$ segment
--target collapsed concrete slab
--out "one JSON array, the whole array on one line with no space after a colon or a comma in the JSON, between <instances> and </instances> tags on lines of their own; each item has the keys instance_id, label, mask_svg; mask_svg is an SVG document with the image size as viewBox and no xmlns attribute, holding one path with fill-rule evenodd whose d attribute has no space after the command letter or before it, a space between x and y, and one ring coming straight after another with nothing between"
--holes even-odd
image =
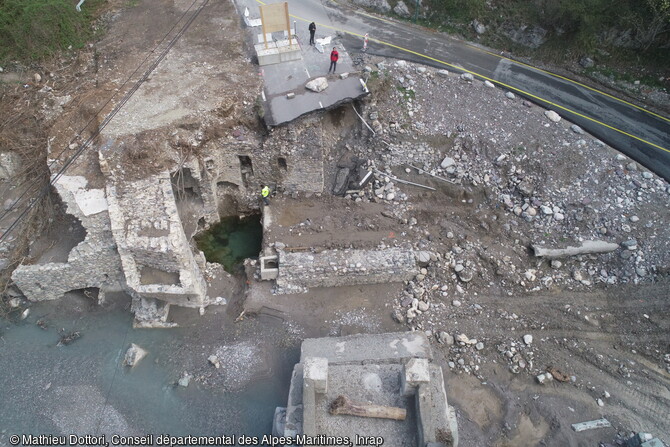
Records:
<instances>
[{"instance_id":1,"label":"collapsed concrete slab","mask_svg":"<svg viewBox=\"0 0 670 447\"><path fill-rule=\"evenodd\" d=\"M300 362L294 368L287 407L275 412L279 416L272 433L279 436L304 437L316 440L331 436L348 437L352 443L360 445L373 437L380 437L387 441L394 440L393 445L422 446L458 446L458 434L454 410L448 405L441 367L432 363L432 353L428 339L422 332L407 333L367 334L336 338L307 339L303 342ZM366 404L404 410L405 418L401 420L334 414L330 410L332 402L342 396Z\"/></svg>"},{"instance_id":2,"label":"collapsed concrete slab","mask_svg":"<svg viewBox=\"0 0 670 447\"><path fill-rule=\"evenodd\" d=\"M413 251L393 248L383 250L358 250L354 249L336 250L324 250L318 253L306 252L290 252L279 250L278 259L278 268L276 280L276 292L281 294L306 292L311 287L331 287L362 284L374 284L409 280L418 273L416 258Z\"/></svg>"}]
</instances>

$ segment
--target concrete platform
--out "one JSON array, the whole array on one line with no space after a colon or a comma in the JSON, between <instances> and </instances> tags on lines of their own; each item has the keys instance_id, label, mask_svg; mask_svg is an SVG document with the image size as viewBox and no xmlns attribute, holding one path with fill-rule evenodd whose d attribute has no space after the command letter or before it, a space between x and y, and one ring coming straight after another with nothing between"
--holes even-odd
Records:
<instances>
[{"instance_id":1,"label":"concrete platform","mask_svg":"<svg viewBox=\"0 0 670 447\"><path fill-rule=\"evenodd\" d=\"M364 336L356 335L344 337L309 339L304 340L301 347L301 364L308 357L325 357L332 363L351 363L378 362L383 363L400 362L413 358L424 358L429 360L433 358L429 341L423 332L401 332L395 333L377 334L373 336Z\"/></svg>"},{"instance_id":2,"label":"concrete platform","mask_svg":"<svg viewBox=\"0 0 670 447\"><path fill-rule=\"evenodd\" d=\"M335 338L308 339L303 342L300 362L294 370L286 409L281 408L275 413L286 418L275 424L279 435L294 436L301 433L307 436L348 437L352 445L372 445L454 447L458 446L458 430L453 409L448 405L441 367L431 363L432 355L427 337L421 331L378 334L364 334ZM390 419L330 413L331 404L342 397L359 405L384 406L404 410L404 418ZM370 444L370 437L378 437L374 443Z\"/></svg>"}]
</instances>

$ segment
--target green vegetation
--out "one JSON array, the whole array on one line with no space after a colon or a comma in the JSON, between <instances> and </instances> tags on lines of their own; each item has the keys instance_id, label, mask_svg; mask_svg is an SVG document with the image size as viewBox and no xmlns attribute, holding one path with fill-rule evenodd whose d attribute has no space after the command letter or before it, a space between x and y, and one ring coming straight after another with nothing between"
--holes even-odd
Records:
<instances>
[{"instance_id":1,"label":"green vegetation","mask_svg":"<svg viewBox=\"0 0 670 447\"><path fill-rule=\"evenodd\" d=\"M406 100L408 99L412 99L412 101L415 97L415 93L414 90L400 86L396 86L397 90L401 93Z\"/></svg>"},{"instance_id":2,"label":"green vegetation","mask_svg":"<svg viewBox=\"0 0 670 447\"><path fill-rule=\"evenodd\" d=\"M80 49L93 34L90 23L94 16L95 10L102 0L89 0L83 5L81 13L76 11L75 4L72 0L0 0L0 61L17 60L24 62L42 60L70 47Z\"/></svg>"}]
</instances>

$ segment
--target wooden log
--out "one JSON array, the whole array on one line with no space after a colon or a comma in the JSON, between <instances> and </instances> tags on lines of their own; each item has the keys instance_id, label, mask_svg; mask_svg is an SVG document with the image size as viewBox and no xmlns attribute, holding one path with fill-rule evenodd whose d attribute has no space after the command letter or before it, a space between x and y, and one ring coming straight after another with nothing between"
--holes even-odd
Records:
<instances>
[{"instance_id":1,"label":"wooden log","mask_svg":"<svg viewBox=\"0 0 670 447\"><path fill-rule=\"evenodd\" d=\"M373 418L380 418L398 420L406 420L406 410L402 408L377 405L354 402L350 401L347 397L340 395L330 404L330 414L337 415L348 415Z\"/></svg>"}]
</instances>

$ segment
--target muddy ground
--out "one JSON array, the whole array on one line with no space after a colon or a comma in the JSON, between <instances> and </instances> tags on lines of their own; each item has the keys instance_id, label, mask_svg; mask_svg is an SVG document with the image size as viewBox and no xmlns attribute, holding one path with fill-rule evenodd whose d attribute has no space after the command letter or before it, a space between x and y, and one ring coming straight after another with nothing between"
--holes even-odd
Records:
<instances>
[{"instance_id":1,"label":"muddy ground","mask_svg":"<svg viewBox=\"0 0 670 447\"><path fill-rule=\"evenodd\" d=\"M170 317L192 331L168 361L176 377L187 370L201 386L219 389L247 384L248 370L257 366L254 349L264 338L275 340L275 349L293 353L304 337L421 329L429 334L446 379L449 402L457 408L461 446L597 445L633 431L647 431L670 443L670 315L668 305L670 258L670 190L667 183L563 120L555 122L545 115L545 110L483 83L418 65L351 54L362 76L368 77L371 95L356 106L376 133L364 127L349 105L306 117L268 133L256 118L253 107L260 83L245 47L246 37L229 2L219 2L204 13L223 33L207 46L211 28L194 26L141 94L143 99L122 112L108 131L117 135L136 128L138 141L172 141L126 157L125 173L134 178L147 169L174 165L181 142L243 134L272 148L310 143L299 139L317 131L323 143L325 187L323 194L301 194L285 190L271 199L276 222L264 242L311 249L398 246L431 251L437 256L412 282L316 290L300 295L278 296L266 315L248 315L234 323L245 306L243 292L211 289L210 295L232 296L226 310L216 308L202 317L177 308ZM1 110L23 114L26 142L37 141L67 150L76 132L92 119L105 102L162 37L161 32L191 4L176 2L140 2L136 7L113 1L101 21L107 36L85 50L38 69L50 83L34 84L33 70L5 69ZM330 194L337 170L357 158L379 173L364 190L341 197ZM620 244L613 253L572 257L553 262L535 257L530 245L561 247L595 239ZM574 433L569 424L600 418L611 420L613 428ZM215 370L204 360L219 348L221 355L236 359L225 372ZM95 184L104 180L93 162L86 158L75 169ZM174 117L151 113L154 102L176 103ZM534 377L551 367L564 380L540 385ZM3 197L16 198L22 187L2 181ZM31 257L43 256L51 247L47 244L32 250ZM201 60L215 46L217 63ZM401 184L395 177L421 184L435 190ZM269 293L270 285L251 282L250 287ZM249 191L239 203L254 203L255 191ZM217 346L224 333L235 342ZM199 102L187 79L199 86ZM93 131L88 128L75 141L80 142ZM278 323L264 325L267 317ZM70 96L65 104L55 100Z\"/></svg>"}]
</instances>

